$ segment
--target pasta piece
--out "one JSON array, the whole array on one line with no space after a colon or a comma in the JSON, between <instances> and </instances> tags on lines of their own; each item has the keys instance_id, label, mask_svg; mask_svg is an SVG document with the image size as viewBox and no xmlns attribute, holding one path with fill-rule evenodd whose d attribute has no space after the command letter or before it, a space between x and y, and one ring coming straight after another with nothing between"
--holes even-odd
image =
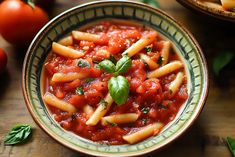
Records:
<instances>
[{"instance_id":1,"label":"pasta piece","mask_svg":"<svg viewBox=\"0 0 235 157\"><path fill-rule=\"evenodd\" d=\"M168 60L170 51L171 45L170 41L166 41L163 43L163 47L161 51L162 52L160 52L163 59L162 60L162 65L164 65L168 63Z\"/></svg>"},{"instance_id":2,"label":"pasta piece","mask_svg":"<svg viewBox=\"0 0 235 157\"><path fill-rule=\"evenodd\" d=\"M151 124L145 127L141 128L141 130L137 131L137 132L122 136L124 137L122 138L130 144L136 143L145 139L150 136L155 135L157 134L155 133L158 133L163 126L163 124L161 123L155 123Z\"/></svg>"},{"instance_id":3,"label":"pasta piece","mask_svg":"<svg viewBox=\"0 0 235 157\"><path fill-rule=\"evenodd\" d=\"M157 33L156 32L152 32L150 33L144 37L140 39L135 43L131 45L128 49L124 51L122 55L129 55L127 56L131 57L138 53L143 49L150 44L156 39L157 35Z\"/></svg>"},{"instance_id":4,"label":"pasta piece","mask_svg":"<svg viewBox=\"0 0 235 157\"><path fill-rule=\"evenodd\" d=\"M159 65L155 62L148 56L142 53L141 52L140 57L143 61L147 63L150 69L153 70L159 67Z\"/></svg>"},{"instance_id":5,"label":"pasta piece","mask_svg":"<svg viewBox=\"0 0 235 157\"><path fill-rule=\"evenodd\" d=\"M49 105L57 108L63 111L65 111L69 113L70 114L72 114L76 112L76 108L71 104L62 100L58 99L57 97L52 94L48 92L47 91L43 97L43 101L44 99L45 103Z\"/></svg>"},{"instance_id":6,"label":"pasta piece","mask_svg":"<svg viewBox=\"0 0 235 157\"><path fill-rule=\"evenodd\" d=\"M175 95L175 94L179 89L182 83L183 83L184 75L183 77L183 72L179 72L176 77L174 81L173 80L169 86L169 89L172 96Z\"/></svg>"},{"instance_id":7,"label":"pasta piece","mask_svg":"<svg viewBox=\"0 0 235 157\"><path fill-rule=\"evenodd\" d=\"M95 125L100 121L103 116L107 113L111 106L113 102L113 100L111 96L109 95L111 94L108 94L103 101L100 102L99 105L95 111L91 116L86 123L86 125L94 126Z\"/></svg>"},{"instance_id":8,"label":"pasta piece","mask_svg":"<svg viewBox=\"0 0 235 157\"><path fill-rule=\"evenodd\" d=\"M71 73L65 73L67 74L61 73L55 73L52 78L51 81L54 82L69 82L77 79L81 79L86 77L88 75L84 73L69 72Z\"/></svg>"},{"instance_id":9,"label":"pasta piece","mask_svg":"<svg viewBox=\"0 0 235 157\"><path fill-rule=\"evenodd\" d=\"M109 124L110 123L120 124L127 123L135 122L138 118L138 114L134 113L129 113L125 114L119 114L103 117L101 120L101 124L104 126Z\"/></svg>"},{"instance_id":10,"label":"pasta piece","mask_svg":"<svg viewBox=\"0 0 235 157\"><path fill-rule=\"evenodd\" d=\"M221 0L221 1L223 8L227 9L231 9L235 8L235 1L233 0Z\"/></svg>"},{"instance_id":11,"label":"pasta piece","mask_svg":"<svg viewBox=\"0 0 235 157\"><path fill-rule=\"evenodd\" d=\"M93 108L89 105L88 104L83 107L83 112L87 114L85 115L88 115L89 118L94 112Z\"/></svg>"},{"instance_id":12,"label":"pasta piece","mask_svg":"<svg viewBox=\"0 0 235 157\"><path fill-rule=\"evenodd\" d=\"M59 40L59 42L58 43L65 46L69 46L73 45L73 40L72 36L68 36L66 37L62 38L64 39Z\"/></svg>"},{"instance_id":13,"label":"pasta piece","mask_svg":"<svg viewBox=\"0 0 235 157\"><path fill-rule=\"evenodd\" d=\"M168 74L183 67L183 63L179 61L174 61L172 62L171 62L155 70L148 73L147 76L149 78L158 78Z\"/></svg>"},{"instance_id":14,"label":"pasta piece","mask_svg":"<svg viewBox=\"0 0 235 157\"><path fill-rule=\"evenodd\" d=\"M101 36L99 35L89 33L78 31L72 31L72 35L75 39L79 40L83 40L93 42L98 42L100 40Z\"/></svg>"},{"instance_id":15,"label":"pasta piece","mask_svg":"<svg viewBox=\"0 0 235 157\"><path fill-rule=\"evenodd\" d=\"M55 42L53 42L52 45L52 51L55 53L65 57L76 59L76 58L80 58L84 56L84 53L80 51L78 51L74 49L64 46Z\"/></svg>"}]
</instances>

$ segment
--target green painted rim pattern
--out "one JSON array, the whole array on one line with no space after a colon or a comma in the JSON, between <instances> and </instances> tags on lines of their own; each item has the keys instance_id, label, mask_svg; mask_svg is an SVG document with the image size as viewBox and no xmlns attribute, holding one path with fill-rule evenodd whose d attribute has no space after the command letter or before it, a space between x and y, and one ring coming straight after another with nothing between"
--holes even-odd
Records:
<instances>
[{"instance_id":1,"label":"green painted rim pattern","mask_svg":"<svg viewBox=\"0 0 235 157\"><path fill-rule=\"evenodd\" d=\"M104 2L99 2L78 6L67 11L61 14L48 23L38 34L33 41L29 48L24 62L23 75L23 92L27 106L34 119L39 125L44 130L55 139L59 142L75 150L92 155L113 156L125 156L140 155L162 147L172 141L186 130L196 118L199 114L204 104L208 88L208 77L206 63L201 51L197 44L190 34L172 19L160 11L139 3L119 1L106 1ZM96 143L85 139L66 131L62 128L54 121L42 100L40 83L41 81L41 72L45 59L50 51L52 42L56 41L73 30L91 22L110 18L132 21L145 24L153 28L165 36L173 42L186 67L186 71L189 79L188 80L189 97L186 103L182 106L180 111L174 121L167 125L163 131L158 135L147 139L139 143L132 145L127 145L113 146Z\"/></svg>"}]
</instances>

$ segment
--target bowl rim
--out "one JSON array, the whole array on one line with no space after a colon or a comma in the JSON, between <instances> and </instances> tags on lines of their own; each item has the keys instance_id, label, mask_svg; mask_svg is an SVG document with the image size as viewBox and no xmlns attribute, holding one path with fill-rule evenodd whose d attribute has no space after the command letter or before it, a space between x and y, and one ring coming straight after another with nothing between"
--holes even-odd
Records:
<instances>
[{"instance_id":1,"label":"bowl rim","mask_svg":"<svg viewBox=\"0 0 235 157\"><path fill-rule=\"evenodd\" d=\"M55 21L60 18L74 10L88 6L96 4L116 3L135 4L133 5L143 6L150 9L159 14L161 14L168 18L171 22L172 21L177 24L182 31L187 34L190 39L195 47L196 52L199 56L201 58L202 64L204 67L202 68L204 73L204 78L202 81L204 84L202 90L201 96L199 99L198 105L195 109L195 113L191 115L190 119L188 120L184 126L164 143L161 146L148 149L141 150L141 152L136 152L138 153L132 152L127 155L130 156L134 156L146 154L154 151L158 151L164 148L168 145L175 141L177 139L184 133L188 130L196 120L200 114L201 113L206 101L206 99L208 95L209 85L208 72L207 63L202 51L198 43L191 33L179 22L177 21L172 17L160 9L154 8L146 4L134 1L116 0L107 0L105 1L95 1L82 4L71 8L63 12L56 16L47 23L37 34L32 41L28 49L24 59L22 75L22 90L24 98L27 108L37 125L46 133L56 141L62 145L75 151L94 156L110 156L110 154L106 154L103 152L96 152L84 150L81 148L77 149L75 146L71 146L70 144L65 142L62 140L55 137L53 132L49 130L42 124L38 118L39 117L34 114L34 110L29 100L29 97L27 93L28 92L26 86L25 78L28 67L27 66L27 62L29 58L31 50L35 43L37 39L45 29L49 26ZM125 156L126 153L123 153L118 156Z\"/></svg>"},{"instance_id":2,"label":"bowl rim","mask_svg":"<svg viewBox=\"0 0 235 157\"><path fill-rule=\"evenodd\" d=\"M224 10L220 10L201 4L194 0L177 0L179 3L186 7L190 9L194 9L194 10L199 12L213 17L219 19L232 22L235 22L235 13L233 12L228 11Z\"/></svg>"}]
</instances>

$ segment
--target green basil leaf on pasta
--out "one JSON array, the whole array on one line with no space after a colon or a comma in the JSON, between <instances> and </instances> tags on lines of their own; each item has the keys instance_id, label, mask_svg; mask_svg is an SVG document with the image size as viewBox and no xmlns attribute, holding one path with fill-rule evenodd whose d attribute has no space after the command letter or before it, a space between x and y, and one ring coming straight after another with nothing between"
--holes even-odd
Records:
<instances>
[{"instance_id":1,"label":"green basil leaf on pasta","mask_svg":"<svg viewBox=\"0 0 235 157\"><path fill-rule=\"evenodd\" d=\"M102 105L104 109L106 109L108 104L108 102L107 102L103 99L101 99L100 104L101 105Z\"/></svg>"},{"instance_id":2,"label":"green basil leaf on pasta","mask_svg":"<svg viewBox=\"0 0 235 157\"><path fill-rule=\"evenodd\" d=\"M5 137L4 140L4 144L7 145L12 145L16 144L21 143L27 139L31 133L32 130L30 125L26 124L21 124L23 125L18 125L13 128L12 129Z\"/></svg>"},{"instance_id":3,"label":"green basil leaf on pasta","mask_svg":"<svg viewBox=\"0 0 235 157\"><path fill-rule=\"evenodd\" d=\"M131 58L125 55L117 62L116 67L116 75L118 75L124 73L128 70L129 70L132 64L132 62Z\"/></svg>"},{"instance_id":4,"label":"green basil leaf on pasta","mask_svg":"<svg viewBox=\"0 0 235 157\"><path fill-rule=\"evenodd\" d=\"M90 68L91 67L89 62L87 60L83 59L78 59L77 62L77 66L81 67L85 68L83 67Z\"/></svg>"},{"instance_id":5,"label":"green basil leaf on pasta","mask_svg":"<svg viewBox=\"0 0 235 157\"><path fill-rule=\"evenodd\" d=\"M83 86L78 87L76 88L75 93L78 95L84 95Z\"/></svg>"},{"instance_id":6,"label":"green basil leaf on pasta","mask_svg":"<svg viewBox=\"0 0 235 157\"><path fill-rule=\"evenodd\" d=\"M114 73L115 71L115 67L114 63L109 60L103 60L103 61L99 63L99 65L100 69L101 69L106 72L110 73Z\"/></svg>"},{"instance_id":7,"label":"green basil leaf on pasta","mask_svg":"<svg viewBox=\"0 0 235 157\"><path fill-rule=\"evenodd\" d=\"M130 87L129 83L125 77L121 76L116 76L118 77L113 77L109 80L108 85L109 92L111 96L116 103L117 105L121 105L125 103L127 101L129 93L129 89Z\"/></svg>"},{"instance_id":8,"label":"green basil leaf on pasta","mask_svg":"<svg viewBox=\"0 0 235 157\"><path fill-rule=\"evenodd\" d=\"M152 47L149 46L145 48L146 53L147 52L151 52L152 51Z\"/></svg>"},{"instance_id":9,"label":"green basil leaf on pasta","mask_svg":"<svg viewBox=\"0 0 235 157\"><path fill-rule=\"evenodd\" d=\"M232 137L227 137L226 140L229 148L233 156L234 157L235 157L235 139L231 138Z\"/></svg>"},{"instance_id":10,"label":"green basil leaf on pasta","mask_svg":"<svg viewBox=\"0 0 235 157\"><path fill-rule=\"evenodd\" d=\"M213 63L213 70L214 74L218 77L220 73L221 70L227 65L231 62L234 56L234 53L228 52L224 52L222 53L221 53L217 56L214 58Z\"/></svg>"}]
</instances>

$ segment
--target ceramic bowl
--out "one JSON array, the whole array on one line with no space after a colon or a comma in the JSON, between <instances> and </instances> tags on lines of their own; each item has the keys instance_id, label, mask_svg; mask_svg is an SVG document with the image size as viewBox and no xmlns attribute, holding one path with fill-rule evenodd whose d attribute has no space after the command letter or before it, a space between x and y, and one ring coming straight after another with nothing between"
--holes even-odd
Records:
<instances>
[{"instance_id":1,"label":"ceramic bowl","mask_svg":"<svg viewBox=\"0 0 235 157\"><path fill-rule=\"evenodd\" d=\"M210 2L205 2L198 0L177 0L178 2L187 7L191 9L193 9L202 13L219 19L228 21L235 22L235 12L229 11L224 10L219 4Z\"/></svg>"},{"instance_id":2,"label":"ceramic bowl","mask_svg":"<svg viewBox=\"0 0 235 157\"><path fill-rule=\"evenodd\" d=\"M201 50L196 41L188 31L169 16L163 12L141 3L122 1L100 1L77 6L64 12L53 19L41 29L32 42L25 57L23 69L23 93L29 111L36 122L44 131L57 141L65 146L77 151L91 155L98 156L129 156L142 155L151 151L158 150L173 141L189 128L198 116L204 105L207 94L208 86L208 76L206 62ZM44 62L51 49L52 41L56 41L73 30L93 21L102 20L107 18L127 20L145 24L154 29L172 41L178 54L182 59L186 68L186 72L188 76L188 85L189 97L185 103L182 106L175 119L164 128L157 136L151 137L139 143L131 145L123 145L115 146L96 143L80 137L70 132L65 131L58 123L54 121L42 99L41 84L41 75Z\"/></svg>"}]
</instances>

